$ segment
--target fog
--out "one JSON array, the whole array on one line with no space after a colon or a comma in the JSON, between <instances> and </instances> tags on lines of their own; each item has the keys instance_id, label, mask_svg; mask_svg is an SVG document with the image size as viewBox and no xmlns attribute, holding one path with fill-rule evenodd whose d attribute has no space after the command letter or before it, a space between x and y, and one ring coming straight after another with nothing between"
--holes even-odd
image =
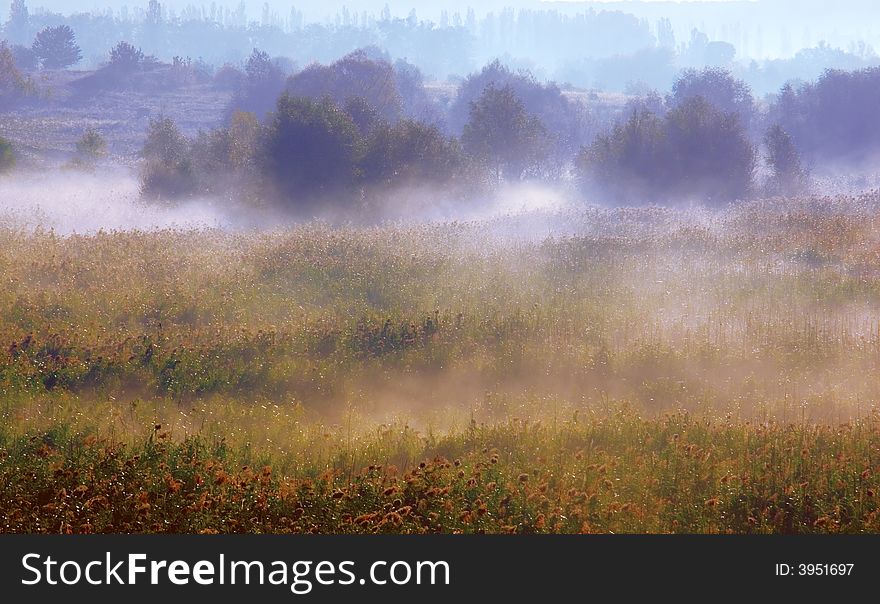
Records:
<instances>
[{"instance_id":1,"label":"fog","mask_svg":"<svg viewBox=\"0 0 880 604\"><path fill-rule=\"evenodd\" d=\"M143 200L137 175L126 169L101 169L92 173L70 170L57 170L50 173L24 172L10 176L0 176L0 227L27 232L50 231L60 235L88 235L103 231L134 231L220 229L228 231L269 230L298 222L316 220L335 225L349 225L364 221L364 217L351 212L319 210L310 216L296 216L266 208L255 209L240 200L199 195L188 200L165 203ZM576 207L565 192L539 183L507 185L484 197L472 199L466 204L415 188L406 188L387 194L380 209L370 215L368 223L418 224L430 222L510 220L509 233L516 233L517 238L538 238L563 232L561 213Z\"/></svg>"},{"instance_id":2,"label":"fog","mask_svg":"<svg viewBox=\"0 0 880 604\"><path fill-rule=\"evenodd\" d=\"M102 230L150 230L172 228L190 229L199 228L229 228L233 226L235 217L228 209L222 209L216 200L198 199L169 205L147 204L141 201L137 178L122 171L106 171L92 174L61 172L50 174L25 173L14 177L0 177L0 188L3 200L0 210L0 223L9 228L31 231L36 229L49 230L61 235L78 234L92 234Z\"/></svg>"}]
</instances>

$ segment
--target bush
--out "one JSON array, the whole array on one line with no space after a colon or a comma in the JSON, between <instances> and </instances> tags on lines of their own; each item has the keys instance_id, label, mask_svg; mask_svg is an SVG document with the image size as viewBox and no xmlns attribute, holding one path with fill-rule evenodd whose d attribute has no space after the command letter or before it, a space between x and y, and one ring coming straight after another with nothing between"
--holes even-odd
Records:
<instances>
[{"instance_id":1,"label":"bush","mask_svg":"<svg viewBox=\"0 0 880 604\"><path fill-rule=\"evenodd\" d=\"M121 41L111 49L109 65L110 69L121 74L129 74L139 71L143 66L145 60L145 56L142 50L125 41Z\"/></svg>"},{"instance_id":2,"label":"bush","mask_svg":"<svg viewBox=\"0 0 880 604\"><path fill-rule=\"evenodd\" d=\"M141 176L141 193L145 196L158 199L173 199L193 194L196 190L196 175L193 167L189 142L170 118L164 117L150 121L148 134L142 152L144 160Z\"/></svg>"},{"instance_id":3,"label":"bush","mask_svg":"<svg viewBox=\"0 0 880 604\"><path fill-rule=\"evenodd\" d=\"M764 143L767 150L767 163L771 171L770 179L768 183L767 192L771 195L797 195L804 192L808 188L809 174L802 164L800 156L789 134L780 125L772 125L764 136Z\"/></svg>"},{"instance_id":4,"label":"bush","mask_svg":"<svg viewBox=\"0 0 880 604\"><path fill-rule=\"evenodd\" d=\"M15 157L11 143L4 138L0 138L0 173L9 171L15 166Z\"/></svg>"},{"instance_id":5,"label":"bush","mask_svg":"<svg viewBox=\"0 0 880 604\"><path fill-rule=\"evenodd\" d=\"M100 132L92 127L88 127L76 144L76 153L72 162L73 166L89 168L93 166L107 155L107 142Z\"/></svg>"}]
</instances>

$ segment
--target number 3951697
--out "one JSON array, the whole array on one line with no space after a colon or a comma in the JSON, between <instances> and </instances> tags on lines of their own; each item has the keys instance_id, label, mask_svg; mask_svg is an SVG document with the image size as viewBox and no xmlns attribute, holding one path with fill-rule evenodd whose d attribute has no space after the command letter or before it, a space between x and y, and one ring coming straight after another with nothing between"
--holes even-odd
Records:
<instances>
[{"instance_id":1,"label":"number 3951697","mask_svg":"<svg viewBox=\"0 0 880 604\"><path fill-rule=\"evenodd\" d=\"M777 576L848 576L852 574L854 567L854 563L798 563L794 564L778 563L775 570Z\"/></svg>"}]
</instances>

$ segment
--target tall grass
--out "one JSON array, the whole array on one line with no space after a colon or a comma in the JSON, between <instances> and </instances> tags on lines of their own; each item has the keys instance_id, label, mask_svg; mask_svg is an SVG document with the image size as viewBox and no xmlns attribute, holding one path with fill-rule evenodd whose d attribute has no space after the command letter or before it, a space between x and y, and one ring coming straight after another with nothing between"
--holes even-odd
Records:
<instances>
[{"instance_id":1,"label":"tall grass","mask_svg":"<svg viewBox=\"0 0 880 604\"><path fill-rule=\"evenodd\" d=\"M505 531L751 531L874 530L875 408L880 392L880 279L879 198L771 199L716 213L649 208L524 215L485 222L335 229L315 224L263 232L192 231L107 232L82 237L0 228L0 383L3 438L3 519L6 530ZM191 499L206 496L218 505L195 514ZM140 516L116 503L131 499L149 505ZM440 505L422 491L448 489ZM262 516L243 518L258 500Z\"/></svg>"}]
</instances>

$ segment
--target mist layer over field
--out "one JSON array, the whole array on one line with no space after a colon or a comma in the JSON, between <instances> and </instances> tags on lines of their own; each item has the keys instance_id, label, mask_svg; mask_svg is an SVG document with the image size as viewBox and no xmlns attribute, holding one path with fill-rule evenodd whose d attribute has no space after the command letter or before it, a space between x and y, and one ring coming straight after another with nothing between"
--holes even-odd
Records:
<instances>
[{"instance_id":1,"label":"mist layer over field","mask_svg":"<svg viewBox=\"0 0 880 604\"><path fill-rule=\"evenodd\" d=\"M101 230L152 230L166 228L228 227L232 225L231 212L219 208L217 203L207 199L168 205L144 203L140 198L138 179L121 169L90 174L77 171L32 173L25 172L0 178L0 194L3 200L0 210L0 219L6 225L30 230L40 228L62 234L91 234Z\"/></svg>"},{"instance_id":2,"label":"mist layer over field","mask_svg":"<svg viewBox=\"0 0 880 604\"><path fill-rule=\"evenodd\" d=\"M65 175L0 180L7 215L0 229L0 391L2 398L0 523L13 532L826 532L879 531L874 462L878 433L880 333L880 198L876 195L758 200L717 209L571 207L545 189L513 189L462 214L414 217L373 227L315 222L253 224L244 210L220 212L210 199L177 206L142 205L131 177Z\"/></svg>"},{"instance_id":3,"label":"mist layer over field","mask_svg":"<svg viewBox=\"0 0 880 604\"><path fill-rule=\"evenodd\" d=\"M56 234L93 234L99 231L149 231L167 229L267 230L316 219L343 225L365 220L359 213L334 210L332 203L327 210L317 211L314 216L291 216L274 207L255 207L234 198L207 195L166 203L142 199L138 177L123 167L89 172L76 170L26 171L0 177L0 224L8 228L52 230ZM481 220L526 213L559 211L571 207L567 192L539 183L519 183L504 187L466 203L451 199L445 200L436 190L400 189L390 193L378 209L373 208L369 223L388 221L414 223L456 220Z\"/></svg>"},{"instance_id":4,"label":"mist layer over field","mask_svg":"<svg viewBox=\"0 0 880 604\"><path fill-rule=\"evenodd\" d=\"M32 402L64 396L173 401L189 407L215 397L282 402L333 418L352 410L376 417L481 409L490 415L535 396L578 408L620 400L651 413L681 408L746 417L798 417L837 421L868 413L879 395L871 371L880 345L878 324L876 196L763 201L720 210L628 209L535 210L480 219L360 227L307 223L265 230L208 228L233 222L204 205L196 212L111 201L110 191L59 192L64 224L85 236L59 237L51 223L37 230L2 229L2 277L8 285L0 300L1 338L11 344L2 369L7 392ZM38 220L26 197L17 203L18 216Z\"/></svg>"}]
</instances>

